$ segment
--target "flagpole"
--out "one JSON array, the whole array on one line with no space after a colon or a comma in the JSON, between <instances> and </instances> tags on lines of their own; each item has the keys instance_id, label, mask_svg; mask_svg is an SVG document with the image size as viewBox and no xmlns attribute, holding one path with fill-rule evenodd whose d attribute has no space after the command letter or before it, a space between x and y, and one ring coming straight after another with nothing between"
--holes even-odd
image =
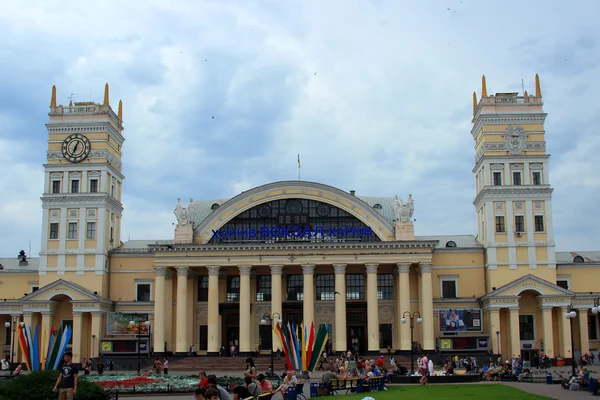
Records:
<instances>
[{"instance_id":1,"label":"flagpole","mask_svg":"<svg viewBox=\"0 0 600 400\"><path fill-rule=\"evenodd\" d=\"M300 181L301 180L300 175L300 169L301 167L299 155L298 153L298 181Z\"/></svg>"}]
</instances>

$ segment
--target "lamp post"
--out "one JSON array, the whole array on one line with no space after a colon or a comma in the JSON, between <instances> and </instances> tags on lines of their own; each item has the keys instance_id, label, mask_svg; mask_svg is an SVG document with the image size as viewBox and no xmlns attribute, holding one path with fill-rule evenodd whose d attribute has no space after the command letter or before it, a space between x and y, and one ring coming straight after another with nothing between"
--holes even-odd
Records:
<instances>
[{"instance_id":1,"label":"lamp post","mask_svg":"<svg viewBox=\"0 0 600 400\"><path fill-rule=\"evenodd\" d=\"M404 325L410 320L411 343L411 375L413 375L415 371L414 366L414 338L415 318L416 316L416 323L421 324L423 320L422 319L420 313L416 311L412 313L412 315L410 311L404 311L401 321Z\"/></svg>"},{"instance_id":2,"label":"lamp post","mask_svg":"<svg viewBox=\"0 0 600 400\"><path fill-rule=\"evenodd\" d=\"M500 335L500 331L496 331L497 341L497 354L500 358L501 356L501 350Z\"/></svg>"},{"instance_id":3,"label":"lamp post","mask_svg":"<svg viewBox=\"0 0 600 400\"><path fill-rule=\"evenodd\" d=\"M271 324L274 322L276 322L280 324L282 323L281 317L279 313L276 312L271 314L267 313L264 314L261 320L261 324L265 325L267 324ZM273 350L274 344L273 342L271 346L270 357L270 370L271 374L274 374L274 361L273 354L274 356Z\"/></svg>"},{"instance_id":4,"label":"lamp post","mask_svg":"<svg viewBox=\"0 0 600 400\"><path fill-rule=\"evenodd\" d=\"M570 325L570 332L572 360L572 376L576 376L576 364L574 354L574 346L573 323L573 319L576 318L577 314L572 304L568 304L570 305L567 308L567 313L566 311L565 318L569 319Z\"/></svg>"},{"instance_id":5,"label":"lamp post","mask_svg":"<svg viewBox=\"0 0 600 400\"><path fill-rule=\"evenodd\" d=\"M146 321L138 320L137 322L133 320L132 319L129 323L130 327L134 327L137 323L138 330L137 339L137 372L139 376L141 370L140 365L140 347L141 335L142 325L143 325L149 329L150 325L150 321Z\"/></svg>"},{"instance_id":6,"label":"lamp post","mask_svg":"<svg viewBox=\"0 0 600 400\"><path fill-rule=\"evenodd\" d=\"M10 328L12 325L12 340L11 344L10 363L10 375L13 375L14 351L15 339L16 329L18 321L19 316L11 316L11 322L8 321L4 323L6 328Z\"/></svg>"}]
</instances>

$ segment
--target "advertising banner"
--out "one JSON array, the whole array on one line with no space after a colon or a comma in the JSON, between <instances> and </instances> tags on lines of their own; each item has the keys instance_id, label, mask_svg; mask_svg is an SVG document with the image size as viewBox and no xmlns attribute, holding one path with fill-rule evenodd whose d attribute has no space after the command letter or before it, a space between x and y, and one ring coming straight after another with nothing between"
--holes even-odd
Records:
<instances>
[{"instance_id":1,"label":"advertising banner","mask_svg":"<svg viewBox=\"0 0 600 400\"><path fill-rule=\"evenodd\" d=\"M142 336L150 334L148 327L143 324L143 321L147 321L149 317L148 314L134 314L112 313L107 313L107 335L138 335L138 329L142 328L140 333ZM130 326L130 321L136 322L135 326Z\"/></svg>"},{"instance_id":2,"label":"advertising banner","mask_svg":"<svg viewBox=\"0 0 600 400\"><path fill-rule=\"evenodd\" d=\"M481 309L449 309L447 310L440 310L439 312L440 332L482 332L482 326Z\"/></svg>"}]
</instances>

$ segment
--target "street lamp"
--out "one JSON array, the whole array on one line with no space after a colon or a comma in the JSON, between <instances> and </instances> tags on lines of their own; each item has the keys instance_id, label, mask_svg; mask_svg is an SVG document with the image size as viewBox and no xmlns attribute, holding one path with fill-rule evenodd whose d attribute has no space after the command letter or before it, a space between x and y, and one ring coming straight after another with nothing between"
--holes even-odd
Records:
<instances>
[{"instance_id":1,"label":"street lamp","mask_svg":"<svg viewBox=\"0 0 600 400\"><path fill-rule=\"evenodd\" d=\"M599 313L600 309L600 297L599 299L598 297L594 299L594 305L591 310L594 315L596 315Z\"/></svg>"},{"instance_id":2,"label":"street lamp","mask_svg":"<svg viewBox=\"0 0 600 400\"><path fill-rule=\"evenodd\" d=\"M414 367L414 339L415 317L417 324L421 324L423 321L418 311L413 312L405 311L401 320L402 323L405 324L410 320L411 343L411 375L414 375L415 370Z\"/></svg>"},{"instance_id":3,"label":"street lamp","mask_svg":"<svg viewBox=\"0 0 600 400\"><path fill-rule=\"evenodd\" d=\"M569 320L570 324L571 345L572 365L572 376L576 376L576 363L574 355L574 346L573 323L573 319L577 317L577 314L572 304L569 304L568 308L567 306L567 311L565 315L565 318ZM597 311L598 307L596 305L596 313Z\"/></svg>"},{"instance_id":4,"label":"street lamp","mask_svg":"<svg viewBox=\"0 0 600 400\"><path fill-rule=\"evenodd\" d=\"M267 313L264 314L260 322L264 325L269 324L273 324L271 323L276 322L280 324L282 323L281 316L279 313L276 312L271 314ZM270 357L270 364L271 362L270 370L271 374L274 374L274 367L273 350L274 344L273 342L271 346Z\"/></svg>"},{"instance_id":5,"label":"street lamp","mask_svg":"<svg viewBox=\"0 0 600 400\"><path fill-rule=\"evenodd\" d=\"M137 321L131 320L129 323L130 327L134 327L137 323L138 328L137 353L137 372L139 376L141 370L140 365L140 345L141 335L142 325L149 329L150 323L151 322L147 321L142 322L141 320Z\"/></svg>"},{"instance_id":6,"label":"street lamp","mask_svg":"<svg viewBox=\"0 0 600 400\"><path fill-rule=\"evenodd\" d=\"M11 316L11 322L7 321L5 323L5 327L9 329L12 325L12 340L11 344L10 365L10 375L13 375L13 370L14 370L13 366L14 358L14 351L15 339L16 329L19 317L17 316ZM21 326L25 325L21 322Z\"/></svg>"}]
</instances>

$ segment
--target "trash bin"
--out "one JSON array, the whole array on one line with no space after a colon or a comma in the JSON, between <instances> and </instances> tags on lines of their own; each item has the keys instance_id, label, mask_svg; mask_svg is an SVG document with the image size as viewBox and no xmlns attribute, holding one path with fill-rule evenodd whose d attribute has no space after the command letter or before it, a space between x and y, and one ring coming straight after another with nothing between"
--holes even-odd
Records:
<instances>
[{"instance_id":1,"label":"trash bin","mask_svg":"<svg viewBox=\"0 0 600 400\"><path fill-rule=\"evenodd\" d=\"M594 394L597 392L598 384L598 380L593 378L590 378L588 388L589 386L589 392L593 394Z\"/></svg>"},{"instance_id":2,"label":"trash bin","mask_svg":"<svg viewBox=\"0 0 600 400\"><path fill-rule=\"evenodd\" d=\"M546 384L551 385L553 383L552 374L548 373L546 376Z\"/></svg>"},{"instance_id":3,"label":"trash bin","mask_svg":"<svg viewBox=\"0 0 600 400\"><path fill-rule=\"evenodd\" d=\"M293 386L288 388L288 393L287 400L297 400L297 395L295 386Z\"/></svg>"},{"instance_id":4,"label":"trash bin","mask_svg":"<svg viewBox=\"0 0 600 400\"><path fill-rule=\"evenodd\" d=\"M311 398L316 397L318 397L319 388L319 384L317 383L310 383L310 396Z\"/></svg>"}]
</instances>

